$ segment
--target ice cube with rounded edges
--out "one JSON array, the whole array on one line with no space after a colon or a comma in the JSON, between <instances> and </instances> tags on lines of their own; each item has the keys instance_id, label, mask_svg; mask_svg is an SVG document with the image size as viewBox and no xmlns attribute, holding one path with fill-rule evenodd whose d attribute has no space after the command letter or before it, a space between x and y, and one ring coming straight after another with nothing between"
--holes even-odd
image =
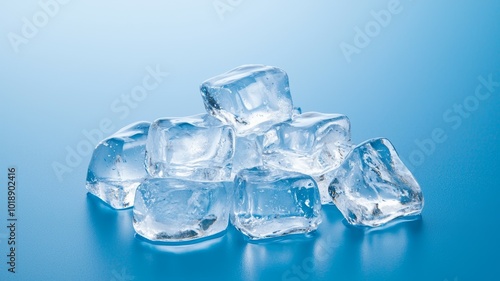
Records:
<instances>
[{"instance_id":1,"label":"ice cube with rounded edges","mask_svg":"<svg viewBox=\"0 0 500 281\"><path fill-rule=\"evenodd\" d=\"M151 124L146 146L146 166L149 173L152 177L173 177L186 178L194 180L220 181L229 180L231 171L232 159L234 154L235 136L233 129L207 114L201 114L188 117L164 118L158 119Z\"/></svg>"},{"instance_id":2,"label":"ice cube with rounded edges","mask_svg":"<svg viewBox=\"0 0 500 281\"><path fill-rule=\"evenodd\" d=\"M285 121L291 118L293 111L293 102L290 94L288 76L283 70L275 67L260 65L244 65L209 79L202 83L200 87L201 92L207 112L226 123L232 125L235 129L237 135L241 136L254 133L259 134L264 132L271 126L276 123Z\"/></svg>"},{"instance_id":3,"label":"ice cube with rounded edges","mask_svg":"<svg viewBox=\"0 0 500 281\"><path fill-rule=\"evenodd\" d=\"M420 187L412 174L402 162L392 144L386 138L379 138L366 141L355 147L340 167L332 171L329 177L333 179L329 187L329 192L335 204L349 223L356 225L361 225L374 227L384 224L398 217L416 215L420 214L424 204L424 198Z\"/></svg>"},{"instance_id":4,"label":"ice cube with rounded edges","mask_svg":"<svg viewBox=\"0 0 500 281\"><path fill-rule=\"evenodd\" d=\"M231 222L236 228L251 239L260 239L276 237L297 233L307 233L315 230L321 222L321 206L319 192L316 184L311 177L303 174L261 167L255 167L240 171L235 179L233 208L231 214Z\"/></svg>"},{"instance_id":5,"label":"ice cube with rounded edges","mask_svg":"<svg viewBox=\"0 0 500 281\"><path fill-rule=\"evenodd\" d=\"M103 140L96 146L89 164L86 182L86 187L89 192L101 199L112 207L118 209L122 209L132 207L134 203L135 190L142 180L148 176L144 166L146 138L147 138L150 123L145 121L133 123L121 129L109 137Z\"/></svg>"},{"instance_id":6,"label":"ice cube with rounded edges","mask_svg":"<svg viewBox=\"0 0 500 281\"><path fill-rule=\"evenodd\" d=\"M135 205L133 211L133 227L138 234L152 241L165 242L184 242L212 236L224 231L228 226L231 196L233 187L232 182L205 182L171 178L155 178L146 180L138 187L135 198Z\"/></svg>"},{"instance_id":7,"label":"ice cube with rounded edges","mask_svg":"<svg viewBox=\"0 0 500 281\"><path fill-rule=\"evenodd\" d=\"M347 116L340 114L326 114L315 112L308 112L296 115L292 120L273 125L263 136L263 160L266 165L285 170L303 173L313 176L317 181L320 191L323 205L332 201L328 193L328 188L329 182L322 180L326 172L339 166L344 158L350 150L352 146L351 141L350 122Z\"/></svg>"}]
</instances>

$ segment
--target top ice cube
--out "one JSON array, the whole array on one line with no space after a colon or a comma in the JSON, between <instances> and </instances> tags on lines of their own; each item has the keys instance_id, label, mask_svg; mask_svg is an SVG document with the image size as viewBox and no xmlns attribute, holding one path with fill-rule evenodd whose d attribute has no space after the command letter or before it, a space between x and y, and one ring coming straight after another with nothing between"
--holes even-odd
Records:
<instances>
[{"instance_id":1,"label":"top ice cube","mask_svg":"<svg viewBox=\"0 0 500 281\"><path fill-rule=\"evenodd\" d=\"M282 70L276 67L260 65L243 65L228 72L209 79L202 83L200 87L201 92L207 112L224 122L234 127L237 135L242 136L254 133L263 133L274 124L288 120L291 118L293 110L293 104L289 88L289 82L287 74Z\"/></svg>"}]
</instances>

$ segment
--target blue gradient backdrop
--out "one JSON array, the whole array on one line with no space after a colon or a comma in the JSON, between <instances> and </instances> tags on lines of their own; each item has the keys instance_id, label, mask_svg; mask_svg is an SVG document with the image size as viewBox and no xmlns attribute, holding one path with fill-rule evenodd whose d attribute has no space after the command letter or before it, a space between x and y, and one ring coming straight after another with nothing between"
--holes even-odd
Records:
<instances>
[{"instance_id":1,"label":"blue gradient backdrop","mask_svg":"<svg viewBox=\"0 0 500 281\"><path fill-rule=\"evenodd\" d=\"M500 279L499 204L499 180L500 88L493 83L489 97L487 87L480 88L481 100L474 96L480 76L500 83L500 1L415 1L355 3L348 1L130 1L74 1L49 7L53 14L45 19L37 0L0 2L0 117L2 131L0 141L0 280L408 280L496 280ZM114 130L134 121L195 114L204 111L198 88L202 81L239 65L257 63L279 66L288 72L295 105L306 111L337 112L346 114L351 118L353 139L357 143L372 137L384 136L392 141L421 184L426 201L422 219L374 231L366 231L346 226L335 207L324 207L324 222L312 238L295 238L273 243L249 244L231 226L224 237L196 247L167 248L151 245L134 237L130 211L113 211L86 194L84 186L89 155L84 130L95 133L102 121L109 122ZM18 168L17 274L7 273L7 178L7 169L10 165ZM148 73L146 68L158 66L167 76L141 100L123 107L122 95L129 95ZM383 25L373 25L374 14L389 7L398 10ZM24 18L41 26L19 42L25 24ZM355 46L356 27L368 32L373 36ZM347 58L340 46L344 42L359 49ZM68 167L59 179L52 167L58 163ZM429 140L436 130L445 136L430 144ZM68 161L68 150L82 151ZM15 32L19 45L10 43ZM226 9L217 11L213 4Z\"/></svg>"}]
</instances>

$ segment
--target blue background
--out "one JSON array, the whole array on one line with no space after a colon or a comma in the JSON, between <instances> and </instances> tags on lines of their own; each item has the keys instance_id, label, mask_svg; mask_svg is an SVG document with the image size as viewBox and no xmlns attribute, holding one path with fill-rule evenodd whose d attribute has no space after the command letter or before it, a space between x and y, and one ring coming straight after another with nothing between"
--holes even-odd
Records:
<instances>
[{"instance_id":1,"label":"blue background","mask_svg":"<svg viewBox=\"0 0 500 281\"><path fill-rule=\"evenodd\" d=\"M484 101L473 98L480 76L500 81L500 1L400 1L400 13L392 15L390 22L378 30L372 29L371 41L347 58L339 47L342 42L353 45L357 27L363 30L375 19L371 13L386 9L390 1L372 1L362 4L349 1L229 1L233 8L221 14L214 8L214 1L71 1L60 8L49 21L15 50L9 39L10 32L22 36L23 16L30 21L42 11L37 0L1 1L0 6L0 116L2 132L0 142L0 280L397 280L498 280L500 275L500 245L498 237L499 169L500 86ZM249 244L231 226L224 237L198 246L172 248L151 245L134 237L130 211L113 211L85 193L84 183L90 154L86 149L89 142L81 131L98 130L101 120L109 120L114 131L134 121L195 114L204 111L198 88L201 81L248 62L275 65L288 72L295 105L306 111L346 113L351 119L353 140L358 143L369 138L382 136L390 139L421 185L426 199L422 219L369 231L346 226L340 213L332 206L323 208L324 221L312 238L295 238L273 243ZM10 165L18 168L17 274L7 273L7 206L7 169ZM168 74L143 100L119 111L111 105L121 105L121 95L130 95L148 73L146 67L157 67ZM444 131L444 141L428 143L435 129ZM59 179L52 167L58 163L69 169ZM76 150L78 145L83 153L71 161L67 161L68 150ZM465 102L470 110L461 116L453 107ZM427 143L426 149L417 143Z\"/></svg>"}]
</instances>

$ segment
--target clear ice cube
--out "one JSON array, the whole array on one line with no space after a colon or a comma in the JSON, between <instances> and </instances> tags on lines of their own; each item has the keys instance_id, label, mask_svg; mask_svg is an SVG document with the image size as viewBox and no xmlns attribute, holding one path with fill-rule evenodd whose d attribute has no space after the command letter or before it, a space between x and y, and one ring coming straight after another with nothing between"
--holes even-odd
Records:
<instances>
[{"instance_id":1,"label":"clear ice cube","mask_svg":"<svg viewBox=\"0 0 500 281\"><path fill-rule=\"evenodd\" d=\"M96 147L93 153L88 169L86 183L86 187L89 192L101 199L115 209L121 209L132 207L134 203L135 190L142 180L148 176L144 166L146 140L150 123L148 122L136 122L125 127L109 137L101 141Z\"/></svg>"},{"instance_id":2,"label":"clear ice cube","mask_svg":"<svg viewBox=\"0 0 500 281\"><path fill-rule=\"evenodd\" d=\"M329 182L324 181L324 174L328 171L333 169L339 166L351 148L350 122L347 116L339 114L326 114L314 112L306 112L306 113L295 115L293 120L280 123L274 125L264 134L263 141L263 158L265 165L289 171L292 171L312 175L317 181L321 196L322 204L331 203L332 199L328 194L328 188Z\"/></svg>"},{"instance_id":3,"label":"clear ice cube","mask_svg":"<svg viewBox=\"0 0 500 281\"><path fill-rule=\"evenodd\" d=\"M260 167L242 170L235 178L235 187L231 217L232 224L240 231L251 239L260 239L277 237L289 234L310 232L316 229L321 221L321 206L319 192L315 181L309 176L298 173Z\"/></svg>"},{"instance_id":4,"label":"clear ice cube","mask_svg":"<svg viewBox=\"0 0 500 281\"><path fill-rule=\"evenodd\" d=\"M237 173L241 170L263 165L262 158L262 137L254 134L243 137L237 137L236 140L235 152L233 160L232 175L233 179Z\"/></svg>"},{"instance_id":5,"label":"clear ice cube","mask_svg":"<svg viewBox=\"0 0 500 281\"><path fill-rule=\"evenodd\" d=\"M264 132L273 124L287 120L291 118L293 111L293 106L292 99L290 94L288 76L283 70L275 67L260 65L244 65L225 73L207 80L200 87L201 92L207 112L226 123L232 125L239 136L255 133L258 134Z\"/></svg>"},{"instance_id":6,"label":"clear ice cube","mask_svg":"<svg viewBox=\"0 0 500 281\"><path fill-rule=\"evenodd\" d=\"M420 214L424 203L423 195L419 185L411 173L402 162L393 146L387 139L379 138L369 140L355 147L338 169L333 170L329 176L333 179L329 187L329 192L335 204L348 222L355 225L378 226L386 223L398 217L416 215Z\"/></svg>"},{"instance_id":7,"label":"clear ice cube","mask_svg":"<svg viewBox=\"0 0 500 281\"><path fill-rule=\"evenodd\" d=\"M232 160L234 154L235 136L233 129L207 114L194 115L196 116L173 118L161 118L152 123L146 145L146 166L149 173L152 177L169 177L188 178L193 180L222 181L230 179Z\"/></svg>"},{"instance_id":8,"label":"clear ice cube","mask_svg":"<svg viewBox=\"0 0 500 281\"><path fill-rule=\"evenodd\" d=\"M225 230L228 226L230 203L232 191L232 182L205 182L171 178L153 178L145 181L138 187L135 198L135 205L133 211L133 227L138 234L152 241L165 242L183 242L212 236Z\"/></svg>"}]
</instances>

